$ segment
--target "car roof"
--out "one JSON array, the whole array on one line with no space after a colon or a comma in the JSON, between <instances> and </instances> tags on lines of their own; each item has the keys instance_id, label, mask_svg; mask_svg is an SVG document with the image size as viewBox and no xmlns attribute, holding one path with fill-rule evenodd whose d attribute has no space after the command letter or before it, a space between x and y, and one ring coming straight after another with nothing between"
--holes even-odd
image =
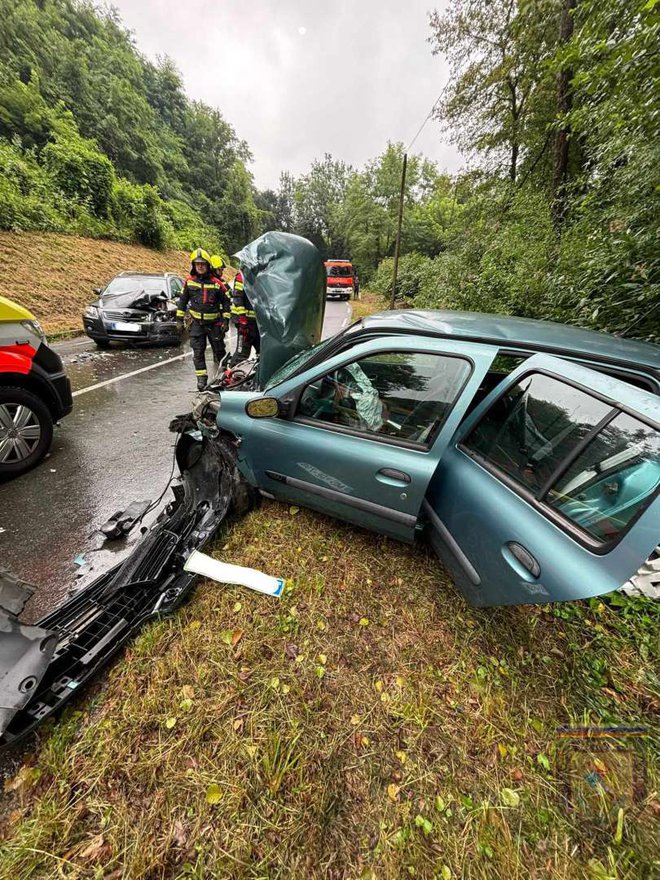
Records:
<instances>
[{"instance_id":1,"label":"car roof","mask_svg":"<svg viewBox=\"0 0 660 880\"><path fill-rule=\"evenodd\" d=\"M554 322L494 314L445 310L393 310L362 318L362 326L366 332L406 332L493 343L503 347L562 354L573 354L589 359L625 365L630 368L640 367L660 378L660 346L650 343Z\"/></svg>"}]
</instances>

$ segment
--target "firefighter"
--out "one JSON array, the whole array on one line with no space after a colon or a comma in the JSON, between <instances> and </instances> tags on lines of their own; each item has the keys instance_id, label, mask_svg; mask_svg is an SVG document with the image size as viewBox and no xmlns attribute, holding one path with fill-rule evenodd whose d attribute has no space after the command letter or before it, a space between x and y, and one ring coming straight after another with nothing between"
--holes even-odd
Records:
<instances>
[{"instance_id":1,"label":"firefighter","mask_svg":"<svg viewBox=\"0 0 660 880\"><path fill-rule=\"evenodd\" d=\"M228 365L232 367L241 361L249 358L253 346L257 355L260 351L260 337L256 319L256 314L244 288L244 279L240 268L234 279L231 312L231 318L237 329L237 340L236 349Z\"/></svg>"},{"instance_id":2,"label":"firefighter","mask_svg":"<svg viewBox=\"0 0 660 880\"><path fill-rule=\"evenodd\" d=\"M198 390L204 390L208 381L205 353L207 340L210 344L217 369L226 352L224 339L230 316L231 305L226 287L212 268L210 255L200 247L190 254L191 270L179 299L176 317L182 324L187 309L192 319L190 334L190 338Z\"/></svg>"},{"instance_id":3,"label":"firefighter","mask_svg":"<svg viewBox=\"0 0 660 880\"><path fill-rule=\"evenodd\" d=\"M224 261L221 256L217 255L212 255L210 258L210 263L212 271L215 277L227 287L228 286L223 280ZM229 290L228 293L229 296Z\"/></svg>"}]
</instances>

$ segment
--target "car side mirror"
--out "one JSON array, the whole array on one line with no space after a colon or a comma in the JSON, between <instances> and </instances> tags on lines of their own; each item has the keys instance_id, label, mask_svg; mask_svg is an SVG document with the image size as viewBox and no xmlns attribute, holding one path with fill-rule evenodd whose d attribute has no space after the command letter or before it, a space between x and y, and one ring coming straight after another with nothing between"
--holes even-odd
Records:
<instances>
[{"instance_id":1,"label":"car side mirror","mask_svg":"<svg viewBox=\"0 0 660 880\"><path fill-rule=\"evenodd\" d=\"M246 414L252 418L271 418L279 416L281 411L279 400L271 397L263 397L248 401L245 408Z\"/></svg>"},{"instance_id":2,"label":"car side mirror","mask_svg":"<svg viewBox=\"0 0 660 880\"><path fill-rule=\"evenodd\" d=\"M95 294L100 295L102 292L102 288L100 287L93 287L92 290Z\"/></svg>"}]
</instances>

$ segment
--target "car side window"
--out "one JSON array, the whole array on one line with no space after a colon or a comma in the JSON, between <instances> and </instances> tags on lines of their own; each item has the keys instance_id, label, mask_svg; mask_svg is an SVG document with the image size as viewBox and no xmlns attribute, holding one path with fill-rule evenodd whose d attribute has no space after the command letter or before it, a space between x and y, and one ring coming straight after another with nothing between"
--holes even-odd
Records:
<instances>
[{"instance_id":1,"label":"car side window","mask_svg":"<svg viewBox=\"0 0 660 880\"><path fill-rule=\"evenodd\" d=\"M372 355L342 366L310 383L301 395L296 416L340 427L351 431L428 445L437 428L442 424L471 372L471 363L463 358L419 352L398 352Z\"/></svg>"},{"instance_id":2,"label":"car side window","mask_svg":"<svg viewBox=\"0 0 660 880\"><path fill-rule=\"evenodd\" d=\"M465 442L466 447L492 463L510 477L535 494L543 487L561 461L611 410L610 406L571 386L543 374L528 375L501 395L480 421Z\"/></svg>"},{"instance_id":3,"label":"car side window","mask_svg":"<svg viewBox=\"0 0 660 880\"><path fill-rule=\"evenodd\" d=\"M505 391L484 415L462 444L463 448L504 474L601 543L608 543L620 536L657 491L660 484L660 444L658 431L578 388L543 374L531 374Z\"/></svg>"},{"instance_id":4,"label":"car side window","mask_svg":"<svg viewBox=\"0 0 660 880\"><path fill-rule=\"evenodd\" d=\"M601 430L571 464L555 486L551 488L546 500L550 505L601 542L609 542L619 537L657 491L660 484L660 432L625 413L620 413Z\"/></svg>"},{"instance_id":5,"label":"car side window","mask_svg":"<svg viewBox=\"0 0 660 880\"><path fill-rule=\"evenodd\" d=\"M173 298L178 297L180 294L183 286L179 278L173 277L170 280L170 293Z\"/></svg>"}]
</instances>

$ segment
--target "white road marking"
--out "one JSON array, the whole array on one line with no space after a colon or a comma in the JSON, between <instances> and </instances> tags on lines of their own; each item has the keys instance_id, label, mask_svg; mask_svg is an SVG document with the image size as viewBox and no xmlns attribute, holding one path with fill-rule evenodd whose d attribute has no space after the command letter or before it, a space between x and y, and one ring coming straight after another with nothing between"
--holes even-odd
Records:
<instances>
[{"instance_id":1,"label":"white road marking","mask_svg":"<svg viewBox=\"0 0 660 880\"><path fill-rule=\"evenodd\" d=\"M192 350L183 354L172 357L162 361L157 362L142 368L118 376L73 392L72 396L76 397L83 394L115 383L127 378L152 370L170 363L192 356Z\"/></svg>"},{"instance_id":2,"label":"white road marking","mask_svg":"<svg viewBox=\"0 0 660 880\"><path fill-rule=\"evenodd\" d=\"M348 324L352 316L352 306L348 303L346 303L347 309L347 313L345 318L340 328L340 331L344 329Z\"/></svg>"}]
</instances>

